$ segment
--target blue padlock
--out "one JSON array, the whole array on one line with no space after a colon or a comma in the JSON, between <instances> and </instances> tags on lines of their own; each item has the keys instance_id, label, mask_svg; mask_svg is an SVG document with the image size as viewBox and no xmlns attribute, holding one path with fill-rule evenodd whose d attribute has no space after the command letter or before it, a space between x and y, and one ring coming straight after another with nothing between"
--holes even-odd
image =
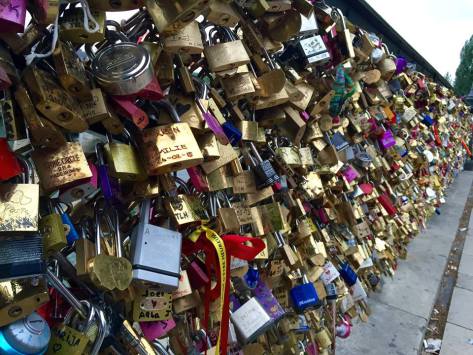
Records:
<instances>
[{"instance_id":1,"label":"blue padlock","mask_svg":"<svg viewBox=\"0 0 473 355\"><path fill-rule=\"evenodd\" d=\"M432 117L426 114L423 115L423 119L422 121L425 125L430 126L432 126L434 123L434 121Z\"/></svg>"},{"instance_id":2,"label":"blue padlock","mask_svg":"<svg viewBox=\"0 0 473 355\"><path fill-rule=\"evenodd\" d=\"M243 277L249 289L254 289L257 287L259 280L259 271L256 265L250 265L247 272Z\"/></svg>"},{"instance_id":3,"label":"blue padlock","mask_svg":"<svg viewBox=\"0 0 473 355\"><path fill-rule=\"evenodd\" d=\"M354 270L351 268L347 262L345 262L341 264L340 275L350 288L352 286L356 283L358 277Z\"/></svg>"},{"instance_id":4,"label":"blue padlock","mask_svg":"<svg viewBox=\"0 0 473 355\"><path fill-rule=\"evenodd\" d=\"M320 306L320 300L317 293L313 283L309 282L304 275L304 284L293 287L290 291L290 294L294 307L297 311L303 311L310 307L316 307Z\"/></svg>"},{"instance_id":5,"label":"blue padlock","mask_svg":"<svg viewBox=\"0 0 473 355\"><path fill-rule=\"evenodd\" d=\"M69 215L62 207L60 203L57 203L57 208L60 214L62 222L69 227L69 230L66 236L67 242L69 245L73 245L74 242L79 239L79 234L76 229Z\"/></svg>"},{"instance_id":6,"label":"blue padlock","mask_svg":"<svg viewBox=\"0 0 473 355\"><path fill-rule=\"evenodd\" d=\"M222 124L222 128L225 134L229 140L231 145L234 146L239 145L237 144L241 141L242 135L241 131L233 125L233 123L227 121Z\"/></svg>"}]
</instances>

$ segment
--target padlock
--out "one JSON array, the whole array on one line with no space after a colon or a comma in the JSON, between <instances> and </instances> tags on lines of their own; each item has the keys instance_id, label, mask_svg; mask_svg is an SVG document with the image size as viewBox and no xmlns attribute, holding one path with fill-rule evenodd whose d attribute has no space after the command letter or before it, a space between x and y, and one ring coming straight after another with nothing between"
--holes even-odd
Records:
<instances>
[{"instance_id":1,"label":"padlock","mask_svg":"<svg viewBox=\"0 0 473 355\"><path fill-rule=\"evenodd\" d=\"M269 160L263 160L260 155L256 147L253 143L249 143L250 148L255 161L251 158L255 175L257 182L257 189L261 189L262 187L266 187L274 184L279 181L279 177L271 164Z\"/></svg>"},{"instance_id":2,"label":"padlock","mask_svg":"<svg viewBox=\"0 0 473 355\"><path fill-rule=\"evenodd\" d=\"M137 147L130 133L126 129L123 136L129 141L129 144L118 143L113 141L111 135L107 135L109 142L104 146L105 152L105 156L107 160L109 168L109 172L111 176L118 178L124 181L143 181L147 178L139 156L137 152Z\"/></svg>"},{"instance_id":3,"label":"padlock","mask_svg":"<svg viewBox=\"0 0 473 355\"><path fill-rule=\"evenodd\" d=\"M32 157L41 181L41 185L46 191L50 191L68 186L68 185L80 183L82 180L90 178L92 175L80 143L76 142L68 142L57 149L45 148L41 148L33 150Z\"/></svg>"},{"instance_id":4,"label":"padlock","mask_svg":"<svg viewBox=\"0 0 473 355\"><path fill-rule=\"evenodd\" d=\"M303 283L292 288L290 291L291 298L295 309L299 311L303 311L310 307L320 307L321 303L318 295L313 283L310 282L304 274L303 279Z\"/></svg>"},{"instance_id":5,"label":"padlock","mask_svg":"<svg viewBox=\"0 0 473 355\"><path fill-rule=\"evenodd\" d=\"M46 283L41 279L32 278L32 279L27 278L20 281L8 281L0 283L0 326L3 327L25 317L33 312L49 301L49 295Z\"/></svg>"},{"instance_id":6,"label":"padlock","mask_svg":"<svg viewBox=\"0 0 473 355\"><path fill-rule=\"evenodd\" d=\"M139 294L133 301L133 306L132 316L134 321L145 322L152 322L168 320L172 317L172 297L171 293L160 291L159 287L143 287Z\"/></svg>"},{"instance_id":7,"label":"padlock","mask_svg":"<svg viewBox=\"0 0 473 355\"><path fill-rule=\"evenodd\" d=\"M175 109L168 101L161 101L159 107L164 109L168 112L175 123L144 129L141 136L142 144L140 145L148 175L155 175L187 168L198 165L203 161L203 157L199 147L191 130L189 124L181 122Z\"/></svg>"},{"instance_id":8,"label":"padlock","mask_svg":"<svg viewBox=\"0 0 473 355\"><path fill-rule=\"evenodd\" d=\"M165 36L173 35L175 33L197 18L201 13L205 12L209 5L210 1L208 0L182 0L171 2L152 0L146 0L145 5L150 16L159 32Z\"/></svg>"},{"instance_id":9,"label":"padlock","mask_svg":"<svg viewBox=\"0 0 473 355\"><path fill-rule=\"evenodd\" d=\"M89 202L92 198L96 196L99 188L98 183L98 179L99 179L97 167L90 161L88 161L88 166L92 173L92 177L88 179L83 183L69 188L61 189L59 196L59 201L65 204L72 206L76 208Z\"/></svg>"},{"instance_id":10,"label":"padlock","mask_svg":"<svg viewBox=\"0 0 473 355\"><path fill-rule=\"evenodd\" d=\"M50 199L47 199L47 213L40 218L39 223L39 231L43 239L45 254L47 255L51 255L58 251L59 251L68 245L68 241L66 238L66 233L64 224L59 213L55 212L54 208Z\"/></svg>"},{"instance_id":11,"label":"padlock","mask_svg":"<svg viewBox=\"0 0 473 355\"><path fill-rule=\"evenodd\" d=\"M89 261L95 257L95 247L89 236L88 221L87 219L82 219L80 227L80 238L75 242L76 262L75 266L77 277L87 280L89 277Z\"/></svg>"},{"instance_id":12,"label":"padlock","mask_svg":"<svg viewBox=\"0 0 473 355\"><path fill-rule=\"evenodd\" d=\"M39 147L44 146L50 148L58 148L66 143L66 139L59 129L59 128L49 121L41 117L36 111L27 90L23 86L19 86L15 92L15 99L22 112L24 118L27 124L31 139L33 145Z\"/></svg>"},{"instance_id":13,"label":"padlock","mask_svg":"<svg viewBox=\"0 0 473 355\"><path fill-rule=\"evenodd\" d=\"M98 287L109 290L115 290L113 289L123 290L127 289L132 280L132 265L127 259L122 256L122 244L118 212L113 208L108 207L106 212L97 202L94 209L95 219L95 257L89 261L90 280ZM113 225L115 255L106 255L102 250L101 242L102 236L101 222L105 212L110 213Z\"/></svg>"},{"instance_id":14,"label":"padlock","mask_svg":"<svg viewBox=\"0 0 473 355\"><path fill-rule=\"evenodd\" d=\"M207 21L219 26L230 27L235 27L239 21L239 17L235 10L231 6L231 5L221 0L215 0L210 2L209 11L206 17Z\"/></svg>"},{"instance_id":15,"label":"padlock","mask_svg":"<svg viewBox=\"0 0 473 355\"><path fill-rule=\"evenodd\" d=\"M68 92L62 89L47 72L30 65L23 74L23 78L29 89L35 107L46 117L56 124L72 132L83 132L88 128L88 124L81 116L80 107Z\"/></svg>"},{"instance_id":16,"label":"padlock","mask_svg":"<svg viewBox=\"0 0 473 355\"><path fill-rule=\"evenodd\" d=\"M397 69L396 62L396 58L393 54L389 52L389 50L386 45L383 45L383 46L385 53L385 57L378 64L378 68L381 72L381 76L384 80L388 81L391 80Z\"/></svg>"},{"instance_id":17,"label":"padlock","mask_svg":"<svg viewBox=\"0 0 473 355\"><path fill-rule=\"evenodd\" d=\"M0 238L0 248L7 254L0 260L0 280L8 280L39 276L44 273L45 265L43 257L43 244L42 237L36 233L35 235L23 236L9 236Z\"/></svg>"},{"instance_id":18,"label":"padlock","mask_svg":"<svg viewBox=\"0 0 473 355\"><path fill-rule=\"evenodd\" d=\"M19 354L23 355L30 354L44 354L46 351L51 338L51 331L46 321L34 311L33 313L24 318L19 320L0 329L0 351L6 354Z\"/></svg>"},{"instance_id":19,"label":"padlock","mask_svg":"<svg viewBox=\"0 0 473 355\"><path fill-rule=\"evenodd\" d=\"M90 349L90 353L97 353L101 347L105 338L106 332L106 323L105 314L102 309L86 300L79 300L64 284L55 273L48 269L46 275L49 282L60 295L72 306L64 319L64 323L59 324L54 330L51 341L49 344L48 353L53 353L58 352L67 353L82 354L87 347L89 341L93 341L93 345ZM75 329L66 324L72 320L79 329ZM73 313L76 312L79 319L74 319Z\"/></svg>"},{"instance_id":20,"label":"padlock","mask_svg":"<svg viewBox=\"0 0 473 355\"><path fill-rule=\"evenodd\" d=\"M0 31L5 32L22 33L24 30L26 14L26 10L27 2L24 0L12 0L7 3L0 5Z\"/></svg>"},{"instance_id":21,"label":"padlock","mask_svg":"<svg viewBox=\"0 0 473 355\"><path fill-rule=\"evenodd\" d=\"M75 241L79 240L79 235L72 221L68 210L70 206L69 205L67 210L64 209L61 202L57 201L55 201L55 208L59 214L63 223L63 224L66 229L66 238L67 242L69 245L73 245Z\"/></svg>"},{"instance_id":22,"label":"padlock","mask_svg":"<svg viewBox=\"0 0 473 355\"><path fill-rule=\"evenodd\" d=\"M88 84L88 80L83 62L80 60L71 44L60 41L57 46L53 54L54 63L59 80L63 88L69 92L73 96L83 100L91 98L90 92L90 88Z\"/></svg>"},{"instance_id":23,"label":"padlock","mask_svg":"<svg viewBox=\"0 0 473 355\"><path fill-rule=\"evenodd\" d=\"M269 327L273 322L271 318L255 297L251 297L240 307L229 316L241 340L241 343L245 344L251 342Z\"/></svg>"},{"instance_id":24,"label":"padlock","mask_svg":"<svg viewBox=\"0 0 473 355\"><path fill-rule=\"evenodd\" d=\"M354 58L355 56L353 45L353 41L351 33L346 24L345 17L340 9L335 9L336 12L338 16L338 21L342 22L341 23L341 30L345 44L344 49L344 58Z\"/></svg>"},{"instance_id":25,"label":"padlock","mask_svg":"<svg viewBox=\"0 0 473 355\"><path fill-rule=\"evenodd\" d=\"M149 220L151 204L150 199L146 199L142 202L140 216L140 221L133 231L132 242L132 249L133 279L140 282L157 284L164 291L171 291L177 288L180 276L179 273L182 237L181 233L150 224ZM161 253L161 258L155 253Z\"/></svg>"},{"instance_id":26,"label":"padlock","mask_svg":"<svg viewBox=\"0 0 473 355\"><path fill-rule=\"evenodd\" d=\"M207 60L211 72L219 72L236 68L249 63L250 59L241 40L232 40L225 29L223 27L218 34L222 37L221 42L215 43L210 34L209 37L209 45L204 48L204 54Z\"/></svg>"},{"instance_id":27,"label":"padlock","mask_svg":"<svg viewBox=\"0 0 473 355\"><path fill-rule=\"evenodd\" d=\"M148 51L144 47L131 42L119 32L111 32L107 39L108 45L105 46L95 53L88 51L89 58L92 58L91 66L91 70L97 82L107 94L116 95L130 95L135 94L142 90L152 81L154 74L153 68L151 64L151 57ZM113 43L113 35L126 40L127 42ZM112 41L108 42L109 37Z\"/></svg>"},{"instance_id":28,"label":"padlock","mask_svg":"<svg viewBox=\"0 0 473 355\"><path fill-rule=\"evenodd\" d=\"M105 162L104 155L104 147L103 143L97 143L95 148L97 160L97 168L99 184L101 191L106 202L112 205L119 205L121 193L120 186L117 179L116 179L109 174L109 169Z\"/></svg>"},{"instance_id":29,"label":"padlock","mask_svg":"<svg viewBox=\"0 0 473 355\"><path fill-rule=\"evenodd\" d=\"M6 138L0 138L0 162L2 166L2 170L0 173L0 180L8 180L18 175L22 172L20 163L12 151L11 151Z\"/></svg>"},{"instance_id":30,"label":"padlock","mask_svg":"<svg viewBox=\"0 0 473 355\"><path fill-rule=\"evenodd\" d=\"M89 340L86 334L92 326L95 318L95 310L88 301L83 300L81 301L77 300L80 305L88 309L88 312L85 326L78 329L69 324L72 320L74 310L72 307L67 314L63 323L52 329L52 334L50 344L49 342L48 354L54 353L65 354L72 354L76 355L83 354L88 346Z\"/></svg>"},{"instance_id":31,"label":"padlock","mask_svg":"<svg viewBox=\"0 0 473 355\"><path fill-rule=\"evenodd\" d=\"M199 23L196 21L192 21L174 34L165 37L163 43L163 50L173 53L184 53L192 55L195 54L199 54L203 52L204 48L199 27Z\"/></svg>"},{"instance_id":32,"label":"padlock","mask_svg":"<svg viewBox=\"0 0 473 355\"><path fill-rule=\"evenodd\" d=\"M18 157L20 162L23 166L24 172L21 177L22 183L4 183L0 184L0 209L1 213L0 234L9 236L16 233L28 234L35 233L38 229L39 205L39 185L33 182L33 170L30 161L26 159Z\"/></svg>"},{"instance_id":33,"label":"padlock","mask_svg":"<svg viewBox=\"0 0 473 355\"><path fill-rule=\"evenodd\" d=\"M89 5L86 3L81 3L82 8L76 7L72 4L71 7L64 11L63 15L59 18L59 38L64 41L69 41L73 43L94 43L103 41L105 38L105 12L101 11L89 11L91 10L83 7Z\"/></svg>"}]
</instances>

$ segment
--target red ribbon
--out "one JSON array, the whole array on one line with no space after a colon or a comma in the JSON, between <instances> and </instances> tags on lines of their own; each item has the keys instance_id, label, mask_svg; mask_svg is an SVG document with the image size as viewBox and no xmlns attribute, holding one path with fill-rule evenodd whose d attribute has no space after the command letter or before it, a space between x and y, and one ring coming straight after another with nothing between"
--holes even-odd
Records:
<instances>
[{"instance_id":1,"label":"red ribbon","mask_svg":"<svg viewBox=\"0 0 473 355\"><path fill-rule=\"evenodd\" d=\"M224 303L222 306L222 316L220 324L221 328L220 349L225 353L227 348L228 338L228 331L230 315L229 308L230 270L230 257L232 256L249 261L254 259L265 248L265 244L262 239L251 237L231 234L220 236L225 245L227 258L226 259L226 264L225 291ZM218 299L220 295L221 280L217 255L213 245L205 236L205 231L199 237L195 243L190 240L184 240L182 252L187 255L202 251L205 255L205 265L209 275L214 273L216 277L216 285L212 290L209 282L206 286L205 291L204 302L205 310L204 321L206 333L209 320L210 301ZM246 245L245 242L251 242L251 246Z\"/></svg>"}]
</instances>

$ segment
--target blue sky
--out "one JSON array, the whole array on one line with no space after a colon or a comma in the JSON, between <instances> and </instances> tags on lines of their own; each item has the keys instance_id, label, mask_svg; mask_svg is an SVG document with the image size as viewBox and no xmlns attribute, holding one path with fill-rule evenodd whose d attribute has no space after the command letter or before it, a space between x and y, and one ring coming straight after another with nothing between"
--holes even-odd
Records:
<instances>
[{"instance_id":1,"label":"blue sky","mask_svg":"<svg viewBox=\"0 0 473 355\"><path fill-rule=\"evenodd\" d=\"M460 60L460 51L465 42L473 33L473 0L395 0L366 0L381 16L442 74L445 75L447 71L454 75Z\"/></svg>"}]
</instances>

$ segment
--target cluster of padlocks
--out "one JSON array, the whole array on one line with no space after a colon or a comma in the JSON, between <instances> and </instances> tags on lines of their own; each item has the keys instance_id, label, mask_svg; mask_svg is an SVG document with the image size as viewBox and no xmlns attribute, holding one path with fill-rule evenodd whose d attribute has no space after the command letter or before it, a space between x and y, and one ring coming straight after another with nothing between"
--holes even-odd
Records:
<instances>
[{"instance_id":1,"label":"cluster of padlocks","mask_svg":"<svg viewBox=\"0 0 473 355\"><path fill-rule=\"evenodd\" d=\"M350 23L340 10L321 1L219 0L13 0L0 2L0 163L0 354L252 354L333 354L337 337L348 337L355 318L365 321L369 315L368 294L379 291L396 269L397 259L406 257L406 246L433 213L440 213L446 188L460 171L469 152L471 115L464 103L449 90L417 71L415 65L389 51L381 38ZM137 10L119 23L106 18L110 11ZM27 12L33 19L24 26Z\"/></svg>"}]
</instances>

